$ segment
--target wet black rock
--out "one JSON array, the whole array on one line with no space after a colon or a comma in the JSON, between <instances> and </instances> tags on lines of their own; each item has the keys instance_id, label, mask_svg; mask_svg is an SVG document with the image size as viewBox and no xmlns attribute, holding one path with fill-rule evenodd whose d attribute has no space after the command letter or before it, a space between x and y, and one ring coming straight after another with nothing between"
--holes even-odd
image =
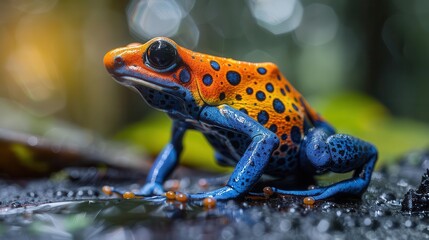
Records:
<instances>
[{"instance_id":1,"label":"wet black rock","mask_svg":"<svg viewBox=\"0 0 429 240\"><path fill-rule=\"evenodd\" d=\"M408 213L425 213L429 212L429 169L427 169L427 171L422 177L421 183L417 190L410 189L405 195L403 200L402 202L402 206L401 211Z\"/></svg>"},{"instance_id":2,"label":"wet black rock","mask_svg":"<svg viewBox=\"0 0 429 240\"><path fill-rule=\"evenodd\" d=\"M266 198L247 197L240 200L217 203L215 209L206 209L193 202L166 201L164 197L135 199L121 199L106 195L101 192L102 185L109 185L124 189L138 189L144 182L144 178L126 178L127 174L102 171L94 169L73 169L68 172L68 177L44 179L15 181L0 179L0 239L61 239L65 236L78 239L244 239L429 239L429 218L425 204L416 201L416 196L427 197L429 181L427 166L429 162L429 151L408 155L399 164L392 164L380 171L374 172L370 186L361 198L341 198L318 201L312 206L304 204L302 198L276 195ZM209 175L200 171L180 168L172 177L171 184L165 186L178 187L178 191L187 193L211 190L217 187L215 183L204 186L198 183L201 177L209 179ZM405 214L400 210L411 201L414 209L405 212L416 212L417 214ZM402 200L405 193L412 188L418 189L409 192L410 200ZM417 188L421 179L423 184ZM419 179L425 171L425 177Z\"/></svg>"}]
</instances>

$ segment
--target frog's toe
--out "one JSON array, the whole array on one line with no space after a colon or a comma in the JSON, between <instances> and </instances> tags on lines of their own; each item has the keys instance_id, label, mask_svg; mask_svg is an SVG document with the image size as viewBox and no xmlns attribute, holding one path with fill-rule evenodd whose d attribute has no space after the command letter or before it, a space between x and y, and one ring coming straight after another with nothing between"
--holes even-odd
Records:
<instances>
[{"instance_id":1,"label":"frog's toe","mask_svg":"<svg viewBox=\"0 0 429 240\"><path fill-rule=\"evenodd\" d=\"M327 188L325 187L321 187L323 188L319 188L307 190L299 190L295 191L276 189L278 188L272 188L272 191L275 193L283 195L289 195L307 197L315 197L321 194L326 191Z\"/></svg>"},{"instance_id":2,"label":"frog's toe","mask_svg":"<svg viewBox=\"0 0 429 240\"><path fill-rule=\"evenodd\" d=\"M158 196L163 194L164 192L162 185L154 183L150 183L145 185L139 190L132 190L132 191L128 189L119 188L108 186L104 186L102 190L108 195L110 195L114 194L119 195L123 197L125 196L129 196L131 192L131 194L136 197L144 197L158 195Z\"/></svg>"},{"instance_id":3,"label":"frog's toe","mask_svg":"<svg viewBox=\"0 0 429 240\"><path fill-rule=\"evenodd\" d=\"M143 186L138 194L145 196L160 195L161 195L165 192L164 189L161 184L155 183L148 183Z\"/></svg>"},{"instance_id":4,"label":"frog's toe","mask_svg":"<svg viewBox=\"0 0 429 240\"><path fill-rule=\"evenodd\" d=\"M202 200L209 197L213 197L214 196L208 193L196 193L194 194L190 194L188 195L190 199L195 200Z\"/></svg>"},{"instance_id":5,"label":"frog's toe","mask_svg":"<svg viewBox=\"0 0 429 240\"><path fill-rule=\"evenodd\" d=\"M225 200L234 199L240 196L241 194L231 187L227 186L226 186L219 189L213 191L201 193L191 194L189 195L190 199L195 200L202 200L209 197L215 198L217 200Z\"/></svg>"}]
</instances>

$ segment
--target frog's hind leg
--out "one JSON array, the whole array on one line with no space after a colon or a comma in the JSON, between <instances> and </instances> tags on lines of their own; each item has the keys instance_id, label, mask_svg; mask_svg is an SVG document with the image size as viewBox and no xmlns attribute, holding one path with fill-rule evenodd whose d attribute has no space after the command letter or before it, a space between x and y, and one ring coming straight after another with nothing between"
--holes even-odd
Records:
<instances>
[{"instance_id":1,"label":"frog's hind leg","mask_svg":"<svg viewBox=\"0 0 429 240\"><path fill-rule=\"evenodd\" d=\"M316 200L320 200L341 195L348 195L359 196L365 191L369 184L371 177L377 158L377 150L373 145L351 136L343 134L335 134L330 136L324 131L320 129L314 129L308 133L307 138L303 143L302 150L307 159L317 170L322 171L329 170L333 172L342 173L355 170L352 178L324 187L309 190L297 191L287 191L276 188L272 188L274 192L281 194L301 196L308 196L312 197Z\"/></svg>"}]
</instances>

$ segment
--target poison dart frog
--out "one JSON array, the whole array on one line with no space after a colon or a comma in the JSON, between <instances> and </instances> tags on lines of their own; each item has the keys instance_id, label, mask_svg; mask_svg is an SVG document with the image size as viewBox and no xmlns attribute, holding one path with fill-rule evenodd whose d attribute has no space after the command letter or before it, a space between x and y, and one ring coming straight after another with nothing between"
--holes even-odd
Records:
<instances>
[{"instance_id":1,"label":"poison dart frog","mask_svg":"<svg viewBox=\"0 0 429 240\"><path fill-rule=\"evenodd\" d=\"M182 141L186 130L196 130L201 132L216 151L215 158L220 165L236 166L226 185L216 190L188 195L190 199L203 199L211 196L217 200L234 199L251 192L263 176L278 180L294 177L301 180L312 179L314 175L328 172L343 173L355 170L352 177L331 185L310 189L294 189L278 187L271 188L274 193L307 197L318 200L345 195L360 196L368 187L377 157L377 149L371 144L349 135L337 134L332 126L318 114L280 72L274 63L251 63L194 52L178 45L170 39L163 37L157 37L144 44L131 44L126 47L115 49L107 53L104 58L105 67L118 83L137 90L147 103L154 108L166 112L173 121L171 140L157 157L147 177L147 181L138 194L143 195L160 195L164 193L163 183L176 166L183 148Z\"/></svg>"}]
</instances>

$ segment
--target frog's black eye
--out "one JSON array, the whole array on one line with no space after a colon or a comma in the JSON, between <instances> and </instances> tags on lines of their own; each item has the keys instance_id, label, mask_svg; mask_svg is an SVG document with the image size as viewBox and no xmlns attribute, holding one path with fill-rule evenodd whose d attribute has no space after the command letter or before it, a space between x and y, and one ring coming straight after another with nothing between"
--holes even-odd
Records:
<instances>
[{"instance_id":1,"label":"frog's black eye","mask_svg":"<svg viewBox=\"0 0 429 240\"><path fill-rule=\"evenodd\" d=\"M161 71L170 69L172 67L176 64L178 54L176 48L170 43L166 41L162 40L159 40L154 42L148 47L145 55L146 55L147 64L151 67Z\"/></svg>"}]
</instances>

